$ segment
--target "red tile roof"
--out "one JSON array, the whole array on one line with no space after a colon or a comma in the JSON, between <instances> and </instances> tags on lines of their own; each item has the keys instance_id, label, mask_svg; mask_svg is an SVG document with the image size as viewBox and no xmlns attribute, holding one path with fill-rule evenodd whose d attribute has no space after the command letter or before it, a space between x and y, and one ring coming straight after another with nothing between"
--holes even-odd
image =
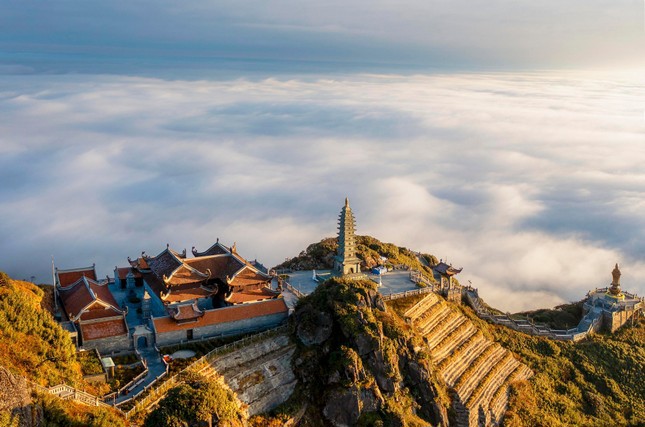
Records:
<instances>
[{"instance_id":1,"label":"red tile roof","mask_svg":"<svg viewBox=\"0 0 645 427\"><path fill-rule=\"evenodd\" d=\"M233 286L245 286L262 283L267 283L271 281L271 277L268 276L249 267L246 267L238 273L234 278L231 284Z\"/></svg>"},{"instance_id":2,"label":"red tile roof","mask_svg":"<svg viewBox=\"0 0 645 427\"><path fill-rule=\"evenodd\" d=\"M125 280L127 279L127 275L131 272L135 278L141 277L141 273L137 270L135 268L129 267L119 267L121 268L116 268L115 275L117 277L121 280Z\"/></svg>"},{"instance_id":3,"label":"red tile roof","mask_svg":"<svg viewBox=\"0 0 645 427\"><path fill-rule=\"evenodd\" d=\"M213 292L201 287L189 286L187 287L173 287L169 295L162 300L170 303L175 302L179 302L193 299L204 298L209 296L213 294Z\"/></svg>"},{"instance_id":4,"label":"red tile roof","mask_svg":"<svg viewBox=\"0 0 645 427\"><path fill-rule=\"evenodd\" d=\"M117 316L119 316L123 313L117 311L113 308L107 308L97 303L93 304L86 310L81 314L80 319L83 321L92 320Z\"/></svg>"},{"instance_id":5,"label":"red tile roof","mask_svg":"<svg viewBox=\"0 0 645 427\"><path fill-rule=\"evenodd\" d=\"M192 284L192 283L199 284L207 280L209 276L208 273L203 273L195 269L190 267L185 264L182 264L168 277L164 280L169 286L173 287L177 285Z\"/></svg>"},{"instance_id":6,"label":"red tile roof","mask_svg":"<svg viewBox=\"0 0 645 427\"><path fill-rule=\"evenodd\" d=\"M63 287L70 285L74 283L83 277L87 277L91 279L96 281L97 279L95 268L94 265L90 267L64 270L56 269L56 274L58 278L58 283Z\"/></svg>"},{"instance_id":7,"label":"red tile roof","mask_svg":"<svg viewBox=\"0 0 645 427\"><path fill-rule=\"evenodd\" d=\"M175 270L182 265L180 258L174 253L168 249L166 249L154 258L147 258L147 264L157 277L162 278L165 276L169 277L173 272Z\"/></svg>"},{"instance_id":8,"label":"red tile roof","mask_svg":"<svg viewBox=\"0 0 645 427\"><path fill-rule=\"evenodd\" d=\"M195 247L192 248L192 252L195 257L209 256L212 255L226 254L230 253L230 249L223 245L218 241L205 251L201 252L197 251Z\"/></svg>"},{"instance_id":9,"label":"red tile roof","mask_svg":"<svg viewBox=\"0 0 645 427\"><path fill-rule=\"evenodd\" d=\"M94 301L100 301L121 313L121 311L116 300L108 288L108 284L100 284L86 277L81 277L73 284L63 288L59 288L58 292L68 317L72 320L81 314L81 313L88 305Z\"/></svg>"},{"instance_id":10,"label":"red tile roof","mask_svg":"<svg viewBox=\"0 0 645 427\"><path fill-rule=\"evenodd\" d=\"M126 324L123 318L108 321L85 324L81 324L82 336L84 340L91 340L125 335L128 333Z\"/></svg>"},{"instance_id":11,"label":"red tile roof","mask_svg":"<svg viewBox=\"0 0 645 427\"><path fill-rule=\"evenodd\" d=\"M170 317L154 318L153 321L156 332L160 333L197 328L215 324L231 322L252 318L282 313L287 314L288 309L282 297L277 299L249 304L245 304L205 311L204 316L200 318L195 322L180 324Z\"/></svg>"},{"instance_id":12,"label":"red tile roof","mask_svg":"<svg viewBox=\"0 0 645 427\"><path fill-rule=\"evenodd\" d=\"M249 303L250 302L261 301L269 299L274 299L278 297L281 293L265 288L250 290L245 290L238 292L234 292L231 296L227 301L233 304Z\"/></svg>"},{"instance_id":13,"label":"red tile roof","mask_svg":"<svg viewBox=\"0 0 645 427\"><path fill-rule=\"evenodd\" d=\"M196 319L204 315L204 312L200 310L193 304L186 304L184 305L176 306L171 314L171 317L178 321Z\"/></svg>"},{"instance_id":14,"label":"red tile roof","mask_svg":"<svg viewBox=\"0 0 645 427\"><path fill-rule=\"evenodd\" d=\"M244 267L244 264L230 254L226 254L222 255L216 255L206 256L183 260L185 263L202 272L211 271L211 278L217 278L226 283L227 276L231 278L242 268Z\"/></svg>"}]
</instances>

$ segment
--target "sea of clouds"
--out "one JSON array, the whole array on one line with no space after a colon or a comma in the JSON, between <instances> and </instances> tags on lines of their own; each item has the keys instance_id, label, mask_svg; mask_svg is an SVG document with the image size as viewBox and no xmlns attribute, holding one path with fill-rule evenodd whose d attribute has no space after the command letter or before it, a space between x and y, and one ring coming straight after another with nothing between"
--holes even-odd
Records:
<instances>
[{"instance_id":1,"label":"sea of clouds","mask_svg":"<svg viewBox=\"0 0 645 427\"><path fill-rule=\"evenodd\" d=\"M347 75L188 81L101 75L21 75L11 69L0 80L0 269L20 279L35 276L37 282L50 282L51 255L60 269L95 264L102 276L144 251L153 256L170 244L174 249L207 248L219 237L226 244L236 243L242 255L272 265L297 254L311 243L336 233L337 214L348 195L357 219L357 232L434 255L464 268L459 280L472 283L489 303L509 312L578 300L591 288L609 285L614 262L622 265L624 288L642 294L645 290L645 82L642 77L596 75L568 72L441 74L427 75Z\"/></svg>"}]
</instances>

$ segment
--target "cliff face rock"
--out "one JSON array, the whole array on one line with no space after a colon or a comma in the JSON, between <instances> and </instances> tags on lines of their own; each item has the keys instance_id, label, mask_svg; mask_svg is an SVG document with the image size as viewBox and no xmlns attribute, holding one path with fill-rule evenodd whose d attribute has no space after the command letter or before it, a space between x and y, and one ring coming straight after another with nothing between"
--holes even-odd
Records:
<instances>
[{"instance_id":1,"label":"cliff face rock","mask_svg":"<svg viewBox=\"0 0 645 427\"><path fill-rule=\"evenodd\" d=\"M309 401L309 406L315 408L324 424L340 427L359 424L370 425L380 422L386 425L448 425L446 407L448 402L441 400L427 357L418 351L422 344L407 325L387 310L373 283L366 281L355 281L332 279L322 285L312 294L300 302L294 317L294 331L299 345L294 356L294 371Z\"/></svg>"},{"instance_id":2,"label":"cliff face rock","mask_svg":"<svg viewBox=\"0 0 645 427\"><path fill-rule=\"evenodd\" d=\"M311 306L306 306L296 313L296 333L299 340L307 346L316 344L320 344L327 340L331 336L333 321L331 315L325 312L317 310Z\"/></svg>"},{"instance_id":3,"label":"cliff face rock","mask_svg":"<svg viewBox=\"0 0 645 427\"><path fill-rule=\"evenodd\" d=\"M275 336L266 338L226 354L213 361L205 373L208 377L213 374L221 375L226 385L235 392L240 401L246 404L249 416L271 410L288 399L291 395L297 383L291 365L291 361L295 348L286 334L280 334Z\"/></svg>"},{"instance_id":4,"label":"cliff face rock","mask_svg":"<svg viewBox=\"0 0 645 427\"><path fill-rule=\"evenodd\" d=\"M33 405L30 388L25 379L14 375L4 368L0 366L0 422L12 426L28 427L37 426L42 424L42 412L39 407Z\"/></svg>"}]
</instances>

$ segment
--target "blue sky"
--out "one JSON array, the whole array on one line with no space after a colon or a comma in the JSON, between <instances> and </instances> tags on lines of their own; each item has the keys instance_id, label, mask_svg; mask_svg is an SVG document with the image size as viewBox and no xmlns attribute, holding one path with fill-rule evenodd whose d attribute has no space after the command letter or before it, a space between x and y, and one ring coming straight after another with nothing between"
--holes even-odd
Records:
<instances>
[{"instance_id":1,"label":"blue sky","mask_svg":"<svg viewBox=\"0 0 645 427\"><path fill-rule=\"evenodd\" d=\"M334 234L336 217L346 195L350 197L358 222L358 232L434 254L464 267L463 280L471 280L492 304L510 310L540 307L581 298L589 288L608 285L614 262L622 263L625 288L645 292L645 223L642 213L645 202L645 96L643 4L635 1L511 2L372 2L225 2L60 2L0 1L0 216L0 268L15 276L46 281L51 254L62 269L95 263L103 276L143 250L153 255L170 243L174 248L207 247L218 237L231 245L235 240L243 254L272 265L303 250L309 243Z\"/></svg>"}]
</instances>

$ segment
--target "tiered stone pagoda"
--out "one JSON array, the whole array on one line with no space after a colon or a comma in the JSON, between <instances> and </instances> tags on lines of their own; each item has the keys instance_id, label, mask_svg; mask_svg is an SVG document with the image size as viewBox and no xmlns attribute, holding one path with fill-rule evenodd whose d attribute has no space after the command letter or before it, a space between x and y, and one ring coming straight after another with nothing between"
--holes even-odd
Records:
<instances>
[{"instance_id":1,"label":"tiered stone pagoda","mask_svg":"<svg viewBox=\"0 0 645 427\"><path fill-rule=\"evenodd\" d=\"M342 209L339 216L338 249L334 264L334 269L337 274L344 275L360 273L360 267L361 261L356 255L356 250L355 221L354 216L350 207L348 198L346 198L344 207Z\"/></svg>"}]
</instances>

